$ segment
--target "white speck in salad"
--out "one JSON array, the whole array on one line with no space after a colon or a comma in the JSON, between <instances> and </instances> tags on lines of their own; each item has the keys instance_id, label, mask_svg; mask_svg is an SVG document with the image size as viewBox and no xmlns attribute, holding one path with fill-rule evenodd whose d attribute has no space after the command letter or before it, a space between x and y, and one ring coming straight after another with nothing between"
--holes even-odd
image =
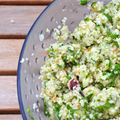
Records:
<instances>
[{"instance_id":1,"label":"white speck in salad","mask_svg":"<svg viewBox=\"0 0 120 120\"><path fill-rule=\"evenodd\" d=\"M39 34L39 40L42 41L44 40L44 35L43 34Z\"/></svg>"},{"instance_id":2,"label":"white speck in salad","mask_svg":"<svg viewBox=\"0 0 120 120\"><path fill-rule=\"evenodd\" d=\"M23 57L21 61L20 62L20 63L24 63L25 59Z\"/></svg>"},{"instance_id":3,"label":"white speck in salad","mask_svg":"<svg viewBox=\"0 0 120 120\"><path fill-rule=\"evenodd\" d=\"M50 31L47 27L46 32L49 33L50 33Z\"/></svg>"},{"instance_id":4,"label":"white speck in salad","mask_svg":"<svg viewBox=\"0 0 120 120\"><path fill-rule=\"evenodd\" d=\"M62 26L58 25L58 29L62 28L60 27Z\"/></svg>"}]
</instances>

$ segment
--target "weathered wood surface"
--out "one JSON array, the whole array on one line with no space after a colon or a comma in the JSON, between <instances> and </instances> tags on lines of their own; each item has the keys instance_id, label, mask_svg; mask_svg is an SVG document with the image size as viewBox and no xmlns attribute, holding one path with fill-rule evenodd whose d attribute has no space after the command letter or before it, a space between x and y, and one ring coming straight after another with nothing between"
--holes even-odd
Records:
<instances>
[{"instance_id":1,"label":"weathered wood surface","mask_svg":"<svg viewBox=\"0 0 120 120\"><path fill-rule=\"evenodd\" d=\"M5 114L7 115L0 115L0 120L23 120L21 115L20 114L16 115L18 114L10 114L12 115Z\"/></svg>"},{"instance_id":2,"label":"weathered wood surface","mask_svg":"<svg viewBox=\"0 0 120 120\"><path fill-rule=\"evenodd\" d=\"M0 38L9 38L7 39L14 38L25 38L30 28L34 22L40 14L46 7L47 6L0 6ZM12 19L15 22L11 22Z\"/></svg>"},{"instance_id":3,"label":"weathered wood surface","mask_svg":"<svg viewBox=\"0 0 120 120\"><path fill-rule=\"evenodd\" d=\"M53 0L0 0L0 5L46 5L50 4Z\"/></svg>"},{"instance_id":4,"label":"weathered wood surface","mask_svg":"<svg viewBox=\"0 0 120 120\"><path fill-rule=\"evenodd\" d=\"M0 39L0 75L16 75L17 71L18 61L20 53L24 40L22 39Z\"/></svg>"}]
</instances>

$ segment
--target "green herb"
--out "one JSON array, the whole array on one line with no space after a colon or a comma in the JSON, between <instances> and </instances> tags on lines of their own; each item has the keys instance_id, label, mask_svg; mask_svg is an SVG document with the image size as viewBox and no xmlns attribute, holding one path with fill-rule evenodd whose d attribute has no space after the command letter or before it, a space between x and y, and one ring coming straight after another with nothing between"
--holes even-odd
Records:
<instances>
[{"instance_id":1,"label":"green herb","mask_svg":"<svg viewBox=\"0 0 120 120\"><path fill-rule=\"evenodd\" d=\"M99 83L100 89L101 91L104 87L105 86L101 83Z\"/></svg>"},{"instance_id":2,"label":"green herb","mask_svg":"<svg viewBox=\"0 0 120 120\"><path fill-rule=\"evenodd\" d=\"M44 88L46 88L46 85L47 81L44 81Z\"/></svg>"},{"instance_id":3,"label":"green herb","mask_svg":"<svg viewBox=\"0 0 120 120\"><path fill-rule=\"evenodd\" d=\"M88 73L86 77L89 77L91 74L92 73Z\"/></svg>"},{"instance_id":4,"label":"green herb","mask_svg":"<svg viewBox=\"0 0 120 120\"><path fill-rule=\"evenodd\" d=\"M74 51L69 48L71 47L66 48L74 55L76 53Z\"/></svg>"},{"instance_id":5,"label":"green herb","mask_svg":"<svg viewBox=\"0 0 120 120\"><path fill-rule=\"evenodd\" d=\"M108 9L108 6L105 6L105 9Z\"/></svg>"},{"instance_id":6,"label":"green herb","mask_svg":"<svg viewBox=\"0 0 120 120\"><path fill-rule=\"evenodd\" d=\"M60 90L62 90L64 85L61 83L60 86Z\"/></svg>"},{"instance_id":7,"label":"green herb","mask_svg":"<svg viewBox=\"0 0 120 120\"><path fill-rule=\"evenodd\" d=\"M61 120L61 118L59 116L59 111L55 109L53 109L55 117L57 120Z\"/></svg>"},{"instance_id":8,"label":"green herb","mask_svg":"<svg viewBox=\"0 0 120 120\"><path fill-rule=\"evenodd\" d=\"M88 109L86 101L83 108L87 111Z\"/></svg>"},{"instance_id":9,"label":"green herb","mask_svg":"<svg viewBox=\"0 0 120 120\"><path fill-rule=\"evenodd\" d=\"M114 86L116 77L119 75L120 75L120 64L116 64L115 68L114 69L111 73L109 77L109 79L113 79L111 83L108 84L108 87ZM114 73L117 71L117 74Z\"/></svg>"},{"instance_id":10,"label":"green herb","mask_svg":"<svg viewBox=\"0 0 120 120\"><path fill-rule=\"evenodd\" d=\"M54 110L53 108L54 114L57 120L61 120L61 118L59 116L59 112L61 107L62 106L57 103L54 103Z\"/></svg>"},{"instance_id":11,"label":"green herb","mask_svg":"<svg viewBox=\"0 0 120 120\"><path fill-rule=\"evenodd\" d=\"M111 23L113 22L112 17L108 14L103 13L103 16L104 14Z\"/></svg>"},{"instance_id":12,"label":"green herb","mask_svg":"<svg viewBox=\"0 0 120 120\"><path fill-rule=\"evenodd\" d=\"M80 40L84 39L82 38L84 37L80 35Z\"/></svg>"},{"instance_id":13,"label":"green herb","mask_svg":"<svg viewBox=\"0 0 120 120\"><path fill-rule=\"evenodd\" d=\"M73 108L69 106L71 105L67 105L67 109L69 110Z\"/></svg>"},{"instance_id":14,"label":"green herb","mask_svg":"<svg viewBox=\"0 0 120 120\"><path fill-rule=\"evenodd\" d=\"M65 57L65 61L68 62L67 55Z\"/></svg>"},{"instance_id":15,"label":"green herb","mask_svg":"<svg viewBox=\"0 0 120 120\"><path fill-rule=\"evenodd\" d=\"M48 102L44 102L44 113L46 117L47 115L48 110L47 112L47 107L46 103Z\"/></svg>"},{"instance_id":16,"label":"green herb","mask_svg":"<svg viewBox=\"0 0 120 120\"><path fill-rule=\"evenodd\" d=\"M108 67L111 67L112 63L110 59L109 58L105 58L105 60L109 60L109 63Z\"/></svg>"},{"instance_id":17,"label":"green herb","mask_svg":"<svg viewBox=\"0 0 120 120\"><path fill-rule=\"evenodd\" d=\"M27 112L30 113L30 109L31 108L27 107Z\"/></svg>"},{"instance_id":18,"label":"green herb","mask_svg":"<svg viewBox=\"0 0 120 120\"><path fill-rule=\"evenodd\" d=\"M119 48L119 45L117 41L111 41L117 46L115 47Z\"/></svg>"},{"instance_id":19,"label":"green herb","mask_svg":"<svg viewBox=\"0 0 120 120\"><path fill-rule=\"evenodd\" d=\"M91 4L91 8L92 7L98 2L94 2Z\"/></svg>"},{"instance_id":20,"label":"green herb","mask_svg":"<svg viewBox=\"0 0 120 120\"><path fill-rule=\"evenodd\" d=\"M107 36L111 35L110 34L110 30L108 26L107 27Z\"/></svg>"},{"instance_id":21,"label":"green herb","mask_svg":"<svg viewBox=\"0 0 120 120\"><path fill-rule=\"evenodd\" d=\"M92 61L96 63L96 62L92 57L91 59Z\"/></svg>"},{"instance_id":22,"label":"green herb","mask_svg":"<svg viewBox=\"0 0 120 120\"><path fill-rule=\"evenodd\" d=\"M102 101L99 99L97 99L97 101Z\"/></svg>"},{"instance_id":23,"label":"green herb","mask_svg":"<svg viewBox=\"0 0 120 120\"><path fill-rule=\"evenodd\" d=\"M102 23L103 27L107 26L106 25L106 23Z\"/></svg>"},{"instance_id":24,"label":"green herb","mask_svg":"<svg viewBox=\"0 0 120 120\"><path fill-rule=\"evenodd\" d=\"M76 39L75 36L72 36L73 40L77 41L77 37Z\"/></svg>"},{"instance_id":25,"label":"green herb","mask_svg":"<svg viewBox=\"0 0 120 120\"><path fill-rule=\"evenodd\" d=\"M60 110L61 106L60 104L59 106L59 104L55 102L54 105L55 109Z\"/></svg>"},{"instance_id":26,"label":"green herb","mask_svg":"<svg viewBox=\"0 0 120 120\"><path fill-rule=\"evenodd\" d=\"M109 103L105 103L107 104L103 105L103 109L107 110L112 107L114 107L114 104Z\"/></svg>"},{"instance_id":27,"label":"green herb","mask_svg":"<svg viewBox=\"0 0 120 120\"><path fill-rule=\"evenodd\" d=\"M104 71L103 76L107 75L107 72L105 72Z\"/></svg>"},{"instance_id":28,"label":"green herb","mask_svg":"<svg viewBox=\"0 0 120 120\"><path fill-rule=\"evenodd\" d=\"M35 82L35 80L32 81Z\"/></svg>"},{"instance_id":29,"label":"green herb","mask_svg":"<svg viewBox=\"0 0 120 120\"><path fill-rule=\"evenodd\" d=\"M88 1L86 0L81 0L80 4L82 5L86 5Z\"/></svg>"},{"instance_id":30,"label":"green herb","mask_svg":"<svg viewBox=\"0 0 120 120\"><path fill-rule=\"evenodd\" d=\"M58 64L57 63L57 67L62 68L62 66Z\"/></svg>"},{"instance_id":31,"label":"green herb","mask_svg":"<svg viewBox=\"0 0 120 120\"><path fill-rule=\"evenodd\" d=\"M88 101L90 101L94 94L95 93L91 93L91 94L87 96Z\"/></svg>"},{"instance_id":32,"label":"green herb","mask_svg":"<svg viewBox=\"0 0 120 120\"><path fill-rule=\"evenodd\" d=\"M33 116L32 118L32 113L30 113L30 116L32 120L34 120Z\"/></svg>"},{"instance_id":33,"label":"green herb","mask_svg":"<svg viewBox=\"0 0 120 120\"><path fill-rule=\"evenodd\" d=\"M109 36L113 39L115 39L119 37L119 35L113 34L112 34Z\"/></svg>"},{"instance_id":34,"label":"green herb","mask_svg":"<svg viewBox=\"0 0 120 120\"><path fill-rule=\"evenodd\" d=\"M66 77L69 81L71 78L71 76L66 76Z\"/></svg>"},{"instance_id":35,"label":"green herb","mask_svg":"<svg viewBox=\"0 0 120 120\"><path fill-rule=\"evenodd\" d=\"M101 13L105 11L105 9L101 9L99 12Z\"/></svg>"},{"instance_id":36,"label":"green herb","mask_svg":"<svg viewBox=\"0 0 120 120\"><path fill-rule=\"evenodd\" d=\"M51 73L56 79L56 73L54 72L52 73Z\"/></svg>"},{"instance_id":37,"label":"green herb","mask_svg":"<svg viewBox=\"0 0 120 120\"><path fill-rule=\"evenodd\" d=\"M83 20L85 21L89 21L90 20L89 17L87 17Z\"/></svg>"}]
</instances>

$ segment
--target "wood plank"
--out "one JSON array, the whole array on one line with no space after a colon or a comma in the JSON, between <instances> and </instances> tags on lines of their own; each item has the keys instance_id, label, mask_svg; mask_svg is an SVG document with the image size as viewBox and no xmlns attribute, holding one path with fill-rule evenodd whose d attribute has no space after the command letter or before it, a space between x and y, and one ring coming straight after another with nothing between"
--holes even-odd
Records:
<instances>
[{"instance_id":1,"label":"wood plank","mask_svg":"<svg viewBox=\"0 0 120 120\"><path fill-rule=\"evenodd\" d=\"M22 115L20 114L17 115L13 114L9 115L5 114L7 115L0 115L0 120L23 120L22 117Z\"/></svg>"},{"instance_id":2,"label":"wood plank","mask_svg":"<svg viewBox=\"0 0 120 120\"><path fill-rule=\"evenodd\" d=\"M53 0L0 0L0 5L46 5L50 4Z\"/></svg>"},{"instance_id":3,"label":"wood plank","mask_svg":"<svg viewBox=\"0 0 120 120\"><path fill-rule=\"evenodd\" d=\"M21 36L25 38L25 37L27 34L30 28L36 19L39 15L46 7L47 6L0 6L0 38L5 38L3 39L8 38L8 39L11 38L21 38ZM11 22L11 19L14 20L14 23Z\"/></svg>"},{"instance_id":4,"label":"wood plank","mask_svg":"<svg viewBox=\"0 0 120 120\"><path fill-rule=\"evenodd\" d=\"M17 80L16 76L0 76L0 113L20 113L19 105L18 104L17 92L16 85L17 84L16 80L17 82L16 78Z\"/></svg>"},{"instance_id":5,"label":"wood plank","mask_svg":"<svg viewBox=\"0 0 120 120\"><path fill-rule=\"evenodd\" d=\"M24 40L22 39L5 39L3 40L4 39L0 40L0 46L1 44L0 49L0 75L9 75L7 74L12 75L16 75L17 73L17 69L18 61L20 53Z\"/></svg>"}]
</instances>

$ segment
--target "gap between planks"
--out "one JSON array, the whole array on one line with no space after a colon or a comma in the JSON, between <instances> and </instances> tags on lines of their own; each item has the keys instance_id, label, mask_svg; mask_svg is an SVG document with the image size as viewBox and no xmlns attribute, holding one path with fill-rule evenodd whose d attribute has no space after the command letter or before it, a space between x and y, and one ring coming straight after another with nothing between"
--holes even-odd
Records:
<instances>
[{"instance_id":1,"label":"gap between planks","mask_svg":"<svg viewBox=\"0 0 120 120\"><path fill-rule=\"evenodd\" d=\"M17 73L17 69L20 52L24 41L24 39L0 39L0 46L1 44L0 49L0 75L16 75Z\"/></svg>"},{"instance_id":2,"label":"gap between planks","mask_svg":"<svg viewBox=\"0 0 120 120\"><path fill-rule=\"evenodd\" d=\"M0 5L46 5L50 4L53 0L0 0Z\"/></svg>"}]
</instances>

